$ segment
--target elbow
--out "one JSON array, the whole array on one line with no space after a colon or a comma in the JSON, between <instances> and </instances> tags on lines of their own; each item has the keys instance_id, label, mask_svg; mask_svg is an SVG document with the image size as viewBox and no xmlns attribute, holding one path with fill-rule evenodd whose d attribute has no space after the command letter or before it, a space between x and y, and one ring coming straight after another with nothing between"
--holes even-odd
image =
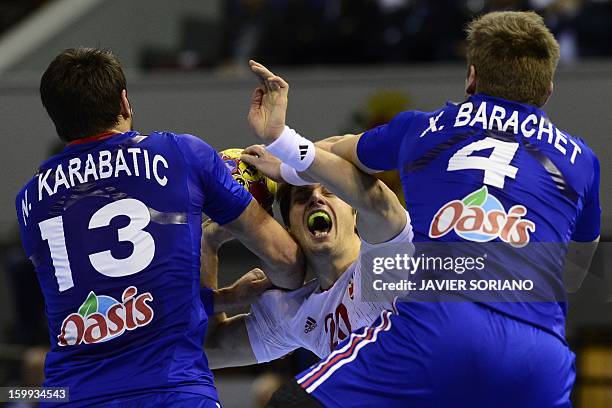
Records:
<instances>
[{"instance_id":1,"label":"elbow","mask_svg":"<svg viewBox=\"0 0 612 408\"><path fill-rule=\"evenodd\" d=\"M390 214L393 209L392 202L394 199L393 194L385 184L376 179L368 179L369 184L365 188L366 193L363 197L361 205L356 209L367 212L375 211L378 213Z\"/></svg>"},{"instance_id":2,"label":"elbow","mask_svg":"<svg viewBox=\"0 0 612 408\"><path fill-rule=\"evenodd\" d=\"M269 267L267 275L270 280L275 286L291 290L297 289L303 285L305 274L305 262L302 251L296 243L289 248L283 248L283 251L279 251L279 256Z\"/></svg>"},{"instance_id":3,"label":"elbow","mask_svg":"<svg viewBox=\"0 0 612 408\"><path fill-rule=\"evenodd\" d=\"M300 269L296 268L289 269L280 268L276 269L277 273L268 273L267 275L272 284L277 287L283 289L290 290L294 290L299 288L303 285L305 273L303 268Z\"/></svg>"}]
</instances>

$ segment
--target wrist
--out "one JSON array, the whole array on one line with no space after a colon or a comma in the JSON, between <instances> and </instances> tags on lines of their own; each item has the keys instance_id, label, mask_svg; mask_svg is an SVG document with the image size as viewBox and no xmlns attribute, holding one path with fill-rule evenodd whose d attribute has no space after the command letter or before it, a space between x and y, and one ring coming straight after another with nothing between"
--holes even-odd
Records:
<instances>
[{"instance_id":1,"label":"wrist","mask_svg":"<svg viewBox=\"0 0 612 408\"><path fill-rule=\"evenodd\" d=\"M316 148L313 142L301 136L294 130L285 125L285 128L279 137L273 142L266 146L266 150L291 167L298 171L305 171L314 161Z\"/></svg>"},{"instance_id":2,"label":"wrist","mask_svg":"<svg viewBox=\"0 0 612 408\"><path fill-rule=\"evenodd\" d=\"M277 140L281 137L284 131L287 126L282 126L284 127L275 128L268 131L266 135L262 135L262 141L267 145L274 143Z\"/></svg>"},{"instance_id":3,"label":"wrist","mask_svg":"<svg viewBox=\"0 0 612 408\"><path fill-rule=\"evenodd\" d=\"M232 302L232 295L231 291L227 288L223 288L219 289L213 289L214 309L214 313L224 313L231 309Z\"/></svg>"},{"instance_id":4,"label":"wrist","mask_svg":"<svg viewBox=\"0 0 612 408\"><path fill-rule=\"evenodd\" d=\"M299 175L297 171L292 167L285 163L281 163L280 170L281 178L287 183L296 186L302 186L316 184L316 183L306 180Z\"/></svg>"}]
</instances>

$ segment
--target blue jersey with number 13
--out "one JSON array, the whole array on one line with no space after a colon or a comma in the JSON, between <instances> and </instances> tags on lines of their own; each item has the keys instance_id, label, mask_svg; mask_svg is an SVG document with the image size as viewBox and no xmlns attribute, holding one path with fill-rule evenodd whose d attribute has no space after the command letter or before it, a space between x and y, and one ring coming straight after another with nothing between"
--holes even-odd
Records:
<instances>
[{"instance_id":1,"label":"blue jersey with number 13","mask_svg":"<svg viewBox=\"0 0 612 408\"><path fill-rule=\"evenodd\" d=\"M110 137L67 146L64 151L43 163L35 176L18 194L16 204L23 245L27 255L34 263L45 300L52 348L46 359L46 386L69 387L71 402L85 406L131 394L147 392L182 391L218 399L202 346L207 323L206 313L199 297L200 244L202 211L221 225L234 220L242 213L253 197L233 180L221 159L211 147L196 137L162 132L144 136L133 131Z\"/></svg>"}]
</instances>

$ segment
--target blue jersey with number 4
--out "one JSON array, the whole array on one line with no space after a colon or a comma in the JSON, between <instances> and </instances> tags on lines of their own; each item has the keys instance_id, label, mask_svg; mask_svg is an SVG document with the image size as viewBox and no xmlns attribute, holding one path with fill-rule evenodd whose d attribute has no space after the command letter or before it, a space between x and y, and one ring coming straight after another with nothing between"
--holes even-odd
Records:
<instances>
[{"instance_id":1,"label":"blue jersey with number 4","mask_svg":"<svg viewBox=\"0 0 612 408\"><path fill-rule=\"evenodd\" d=\"M202 211L221 225L234 220L244 211L252 198L248 192L234 181L221 159L209 145L194 136L160 132L145 136L132 131L110 137L67 146L64 151L43 163L35 176L18 194L16 203L22 241L27 255L34 264L45 299L52 348L46 359L46 386L70 387L70 401L85 406L126 395L148 392L185 392L204 395L217 400L213 379L202 349L208 319L199 296L200 246Z\"/></svg>"},{"instance_id":2,"label":"blue jersey with number 4","mask_svg":"<svg viewBox=\"0 0 612 408\"><path fill-rule=\"evenodd\" d=\"M373 129L363 134L357 148L358 159L367 167L377 170L399 170L415 234L415 242L502 242L513 248L521 248L533 242L541 246L534 255L517 264L515 259L500 259L497 266L502 277L521 275L537 280L540 285L540 302L493 302L486 305L506 314L535 325L564 338L565 304L558 294L563 291L562 269L564 252L555 252L540 242L566 246L570 240L586 242L596 239L600 231L599 180L599 163L594 153L583 141L560 130L547 118L544 112L533 106L478 94L459 104L450 104L434 112L411 111L400 113L388 124Z\"/></svg>"}]
</instances>

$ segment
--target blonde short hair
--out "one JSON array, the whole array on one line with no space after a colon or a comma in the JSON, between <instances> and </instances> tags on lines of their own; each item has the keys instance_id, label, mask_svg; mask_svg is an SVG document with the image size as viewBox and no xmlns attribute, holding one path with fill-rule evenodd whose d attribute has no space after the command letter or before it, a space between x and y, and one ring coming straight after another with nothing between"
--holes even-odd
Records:
<instances>
[{"instance_id":1,"label":"blonde short hair","mask_svg":"<svg viewBox=\"0 0 612 408\"><path fill-rule=\"evenodd\" d=\"M468 66L474 65L477 75L477 92L540 107L544 105L549 95L549 87L554 75L560 55L558 43L539 15L533 12L492 12L477 18L467 26L467 56Z\"/></svg>"}]
</instances>

